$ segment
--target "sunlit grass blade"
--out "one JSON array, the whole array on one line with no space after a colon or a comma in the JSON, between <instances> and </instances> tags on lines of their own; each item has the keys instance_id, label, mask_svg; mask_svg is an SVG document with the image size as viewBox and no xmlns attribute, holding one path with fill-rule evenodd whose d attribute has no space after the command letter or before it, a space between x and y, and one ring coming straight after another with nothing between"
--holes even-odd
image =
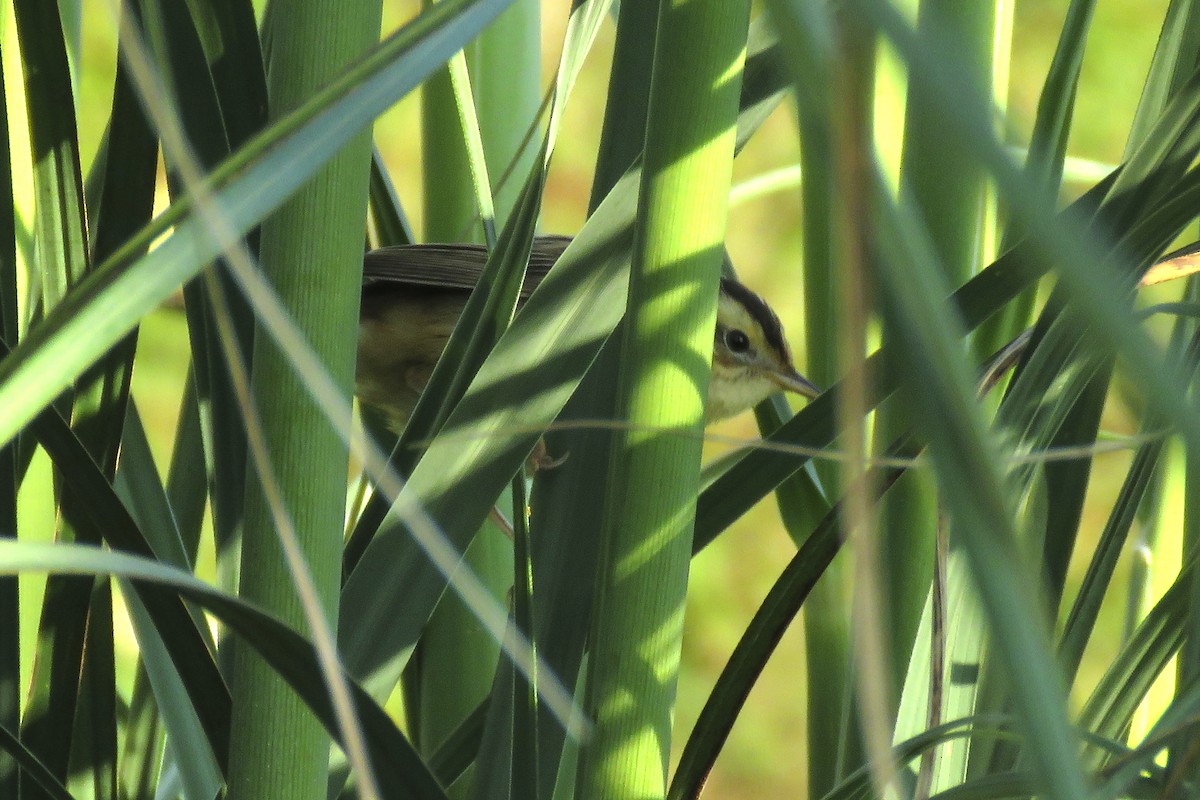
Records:
<instances>
[{"instance_id":1,"label":"sunlit grass blade","mask_svg":"<svg viewBox=\"0 0 1200 800\"><path fill-rule=\"evenodd\" d=\"M532 500L538 511L533 517L531 563L536 594L534 633L548 668L570 685L576 683L583 655L592 606L602 513L607 494L594 478L608 474L610 432L585 430L546 436L550 452L572 454L560 468L535 476ZM589 211L595 211L625 170L638 159L644 145L645 114L656 11L654 2L620 5L603 124L593 170ZM557 419L614 419L619 338L612 335L590 366L578 388ZM594 0L576 9L569 24L549 127L553 136L566 109L567 92L574 84L579 68L611 3ZM567 735L542 704L534 726L540 757L537 791L541 797L550 797L561 771L574 772L563 764Z\"/></svg>"},{"instance_id":2,"label":"sunlit grass blade","mask_svg":"<svg viewBox=\"0 0 1200 800\"><path fill-rule=\"evenodd\" d=\"M941 591L931 591L912 652L901 698L895 734L897 738L912 736L927 728L933 720L954 720L973 716L980 700L980 675L987 661L985 613L970 575L970 568L962 550L947 553L940 577L943 584ZM942 791L958 785L967 778L972 757L980 746L991 750L998 741L993 737L972 735L947 741L929 762L923 762L919 768L924 773L917 782L929 791ZM940 629L934 623L934 602L942 604Z\"/></svg>"},{"instance_id":3,"label":"sunlit grass blade","mask_svg":"<svg viewBox=\"0 0 1200 800\"><path fill-rule=\"evenodd\" d=\"M705 421L717 293L721 267L750 3L698 2L682 7L660 4L648 101L645 146L618 378L617 417L634 426L612 437L609 494L604 508L595 610L589 624L590 665L585 708L595 721L595 735L580 755L578 785L584 796L627 797L660 795L668 788L663 746L670 741L696 498L699 480L700 441L666 434L671 430L699 432ZM688 57L692 68L687 74L673 67ZM626 701L631 691L643 701L631 706Z\"/></svg>"}]
</instances>

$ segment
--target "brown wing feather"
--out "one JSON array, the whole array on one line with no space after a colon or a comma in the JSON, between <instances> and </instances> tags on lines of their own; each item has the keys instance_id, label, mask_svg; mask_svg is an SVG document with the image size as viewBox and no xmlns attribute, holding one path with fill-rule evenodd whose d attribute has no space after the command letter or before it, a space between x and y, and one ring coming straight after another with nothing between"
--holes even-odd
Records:
<instances>
[{"instance_id":1,"label":"brown wing feather","mask_svg":"<svg viewBox=\"0 0 1200 800\"><path fill-rule=\"evenodd\" d=\"M421 244L379 248L364 254L364 289L387 289L401 286L458 289L471 289L476 285L486 263L487 253L485 246L473 244ZM534 242L522 294L525 298L535 289L571 241L570 236L538 236Z\"/></svg>"}]
</instances>

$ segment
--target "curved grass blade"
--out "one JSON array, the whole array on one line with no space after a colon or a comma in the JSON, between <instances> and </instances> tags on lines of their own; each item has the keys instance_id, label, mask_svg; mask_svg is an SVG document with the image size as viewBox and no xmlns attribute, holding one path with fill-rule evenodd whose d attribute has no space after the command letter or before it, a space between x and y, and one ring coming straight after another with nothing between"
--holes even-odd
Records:
<instances>
[{"instance_id":1,"label":"curved grass blade","mask_svg":"<svg viewBox=\"0 0 1200 800\"><path fill-rule=\"evenodd\" d=\"M1128 145L1130 149L1144 141L1151 128L1171 99L1197 69L1197 47L1200 43L1200 26L1196 24L1198 8L1193 0L1176 0L1169 4L1135 116L1130 127Z\"/></svg>"},{"instance_id":2,"label":"curved grass blade","mask_svg":"<svg viewBox=\"0 0 1200 800\"><path fill-rule=\"evenodd\" d=\"M506 0L450 0L439 4L393 35L308 103L253 140L210 175L207 185L232 234L244 233L279 205L350 138L473 36L505 6ZM196 216L190 199L175 204L122 249L91 273L0 365L0 404L7 412L0 421L0 442L7 442L86 367L183 282L191 278L229 243L209 231L209 221ZM175 231L147 256L138 259L139 249L173 227Z\"/></svg>"},{"instance_id":3,"label":"curved grass blade","mask_svg":"<svg viewBox=\"0 0 1200 800\"><path fill-rule=\"evenodd\" d=\"M1075 745L1065 717L1065 691L1047 648L1048 638L1041 626L1041 610L1034 605L1033 576L1016 554L1016 530L1011 499L1004 494L997 442L985 431L954 335L958 333L952 321L939 313L939 305L929 297L940 293L940 276L929 266L936 258L914 234L915 226L890 204L879 177L874 175L880 276L887 291L881 292L884 317L891 320L908 377L909 405L919 431L927 440L948 511L968 557L1006 675L1022 677L1011 682L1011 692L1039 780L1049 794L1062 800L1086 796L1084 778L1075 761Z\"/></svg>"},{"instance_id":4,"label":"curved grass blade","mask_svg":"<svg viewBox=\"0 0 1200 800\"><path fill-rule=\"evenodd\" d=\"M218 761L223 761L226 752L230 710L228 693L196 622L179 600L151 594L142 597L185 684ZM111 547L153 558L154 553L129 514L82 446L52 409L44 413L35 421L32 432L59 468L72 476L73 489L88 512L98 542L101 536Z\"/></svg>"},{"instance_id":5,"label":"curved grass blade","mask_svg":"<svg viewBox=\"0 0 1200 800\"><path fill-rule=\"evenodd\" d=\"M0 542L0 572L7 574L40 571L93 575L112 575L133 583L144 596L151 585L159 593L188 599L212 613L256 651L293 688L336 740L340 734L313 646L305 638L262 611L179 570L144 558L77 545L52 545ZM351 684L356 710L368 739L371 758L383 796L444 800L444 793L424 764L382 708L375 704L357 684Z\"/></svg>"},{"instance_id":6,"label":"curved grass blade","mask_svg":"<svg viewBox=\"0 0 1200 800\"><path fill-rule=\"evenodd\" d=\"M214 796L225 781L223 765L219 762L197 711L184 675L178 670L154 621L135 592L127 592L126 605L138 643L142 670L143 691L149 698L144 701L158 715L151 719L133 716L139 709L132 701L126 735L126 757L122 767L142 774L175 771L188 799ZM156 735L169 740L169 748L139 752L130 737L144 734L148 736ZM133 701L139 700L136 692Z\"/></svg>"},{"instance_id":7,"label":"curved grass blade","mask_svg":"<svg viewBox=\"0 0 1200 800\"><path fill-rule=\"evenodd\" d=\"M829 511L807 539L800 545L796 554L775 582L744 632L710 694L685 745L667 795L670 800L697 797L747 698L782 635L841 547L842 503L837 503ZM880 495L904 473L904 468L877 471L869 483ZM903 439L890 447L889 456L915 457L919 451Z\"/></svg>"}]
</instances>

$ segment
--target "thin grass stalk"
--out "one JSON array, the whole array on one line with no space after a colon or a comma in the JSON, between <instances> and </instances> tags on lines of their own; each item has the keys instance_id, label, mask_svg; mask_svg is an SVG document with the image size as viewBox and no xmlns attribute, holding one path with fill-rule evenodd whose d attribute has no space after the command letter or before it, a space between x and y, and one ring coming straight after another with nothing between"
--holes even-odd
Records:
<instances>
[{"instance_id":1,"label":"thin grass stalk","mask_svg":"<svg viewBox=\"0 0 1200 800\"><path fill-rule=\"evenodd\" d=\"M230 155L230 130L246 130L264 121L266 86L255 29L240 37L228 36L220 47L222 60L258 62L255 66L244 65L239 76L239 93L261 97L261 107L251 121L232 124L237 106L220 98L210 66L216 59L205 51L201 32L190 9L182 4L157 0L141 0L129 4L130 23L121 33L122 58L132 64L136 58L137 34L144 26L144 38L153 53L159 73L168 84L190 147L203 168L211 169ZM203 481L210 493L219 582L230 591L236 591L240 564L240 549L246 486L247 445L244 425L213 319L214 311L203 280L194 280L183 287L193 368L189 377L198 393L204 435L202 457L193 463L203 464L207 472ZM249 360L253 352L254 322L249 307L232 289L232 281L221 269L210 265L207 269L216 271L230 298L239 351ZM181 181L187 166L169 144L163 149L169 191L174 199L188 195ZM229 670L232 648L220 649L222 670ZM257 253L257 230L248 234L246 248ZM234 50L226 42L252 42Z\"/></svg>"},{"instance_id":2,"label":"thin grass stalk","mask_svg":"<svg viewBox=\"0 0 1200 800\"><path fill-rule=\"evenodd\" d=\"M520 0L500 15L468 51L471 93L457 102L473 102L487 175L494 180L513 167L503 190L493 184L473 187L469 173L461 190L467 194L472 212L468 219L427 220L427 229L468 225L475 219L475 193L490 192L496 228L502 228L509 218L538 152L536 146L519 155L517 151L540 103L540 9L536 0ZM491 692L500 646L457 595L449 591L438 604L418 648L420 741L425 752L432 753ZM499 603L513 584L512 544L490 523L482 529L466 552L464 566L473 570ZM426 182L427 197L436 198L438 190ZM460 784L454 791L465 797L466 784ZM426 166L427 179L437 165ZM454 145L445 146L452 159ZM460 125L458 141L464 136Z\"/></svg>"},{"instance_id":3,"label":"thin grass stalk","mask_svg":"<svg viewBox=\"0 0 1200 800\"><path fill-rule=\"evenodd\" d=\"M424 199L424 237L427 242L484 242L471 167L461 102L473 102L473 98L460 96L449 64L434 72L421 88L422 188ZM423 637L403 675L402 689L405 700L405 711L414 741L424 755L431 756L470 709L457 706L453 686L446 688L445 681L457 673L457 667L447 674L446 664L464 644L459 633L464 621L448 597L445 621L437 622L431 617L431 636ZM476 537L480 544L467 548L465 559L472 569L483 568L495 560L482 538ZM452 58L465 73L464 55L460 53ZM474 619L468 619L467 630L480 635ZM469 693L477 703L485 687ZM481 685L483 679L473 666L467 666L478 677L474 683ZM421 7L428 8L436 0L424 0ZM425 669L427 648L430 662ZM450 711L450 718L443 717L444 711Z\"/></svg>"},{"instance_id":4,"label":"thin grass stalk","mask_svg":"<svg viewBox=\"0 0 1200 800\"><path fill-rule=\"evenodd\" d=\"M806 372L821 386L830 386L840 373L838 340L834 332L841 329L835 264L833 231L834 185L832 171L832 87L834 24L829 11L818 4L775 2L770 7L796 87L801 140L803 219ZM834 561L826 570L803 608L807 672L808 790L814 796L823 795L836 784L846 760L861 760L857 724L850 721L849 620L844 601L848 579L844 561ZM812 515L820 506L801 506L801 497L789 479L778 494L781 516L789 533L800 547L812 529ZM816 473L829 496L836 496L839 477L833 465L816 465Z\"/></svg>"},{"instance_id":5,"label":"thin grass stalk","mask_svg":"<svg viewBox=\"0 0 1200 800\"><path fill-rule=\"evenodd\" d=\"M546 440L550 453L571 452L570 458L553 472L535 475L531 502L538 512L530 518L533 579L537 592L534 609L535 631L544 658L569 686L578 682L593 605L593 594L607 484L596 477L608 474L611 454L611 432L585 428L575 432L548 433ZM625 3L619 6L606 103L588 210L594 212L623 174L642 155L657 13L655 2ZM620 364L621 326L620 322L558 418L562 421L616 418L616 377ZM577 749L542 705L536 725L539 748L538 797L547 798L554 794L560 771L565 770L568 784L574 783L574 763L566 765Z\"/></svg>"},{"instance_id":6,"label":"thin grass stalk","mask_svg":"<svg viewBox=\"0 0 1200 800\"><path fill-rule=\"evenodd\" d=\"M255 356L253 384L271 460L287 468L278 471L280 497L265 496L267 475L256 475L247 497L240 592L299 628L309 627L288 563L280 557L275 502L282 501L296 525L295 534L327 620L336 621L341 575L342 526L347 449L280 350L263 346ZM262 265L339 387L349 396L352 384L361 261L370 160L370 136L361 131L291 200L263 225ZM243 645L235 649L232 683L236 695L228 783L230 800L290 800L323 796L327 782L329 735L277 675ZM299 106L353 58L375 43L379 34L381 4L376 0L344 5L332 20L321 3L294 4L286 18L273 15L271 64L268 79L274 119Z\"/></svg>"},{"instance_id":7,"label":"thin grass stalk","mask_svg":"<svg viewBox=\"0 0 1200 800\"><path fill-rule=\"evenodd\" d=\"M660 3L638 218L621 361L619 406L635 429L614 437L609 503L602 546L598 596L591 628L591 664L586 707L596 723L595 735L582 755L577 796L616 798L664 797L695 504L699 478L700 439L645 433L674 427L697 432L702 428L734 145L736 117L749 18L749 3L700 0Z\"/></svg>"},{"instance_id":8,"label":"thin grass stalk","mask_svg":"<svg viewBox=\"0 0 1200 800\"><path fill-rule=\"evenodd\" d=\"M856 768L862 760L870 767L874 790L879 797L890 798L897 796L896 769L889 747L894 724L882 593L879 586L878 515L873 486L875 475L867 469L872 455L868 417L870 388L863 359L867 351L867 330L872 313L872 288L867 271L871 220L869 179L873 146L873 110L877 33L851 12L839 18L840 44L834 67L833 88L836 94L856 99L835 106L831 120L835 137L833 171L835 183L834 250L840 263L838 298L843 326L838 335L844 390L839 396L837 413L847 458L839 467L844 487L842 535L855 543L852 584L854 712L842 732L849 757L839 764L839 778Z\"/></svg>"},{"instance_id":9,"label":"thin grass stalk","mask_svg":"<svg viewBox=\"0 0 1200 800\"><path fill-rule=\"evenodd\" d=\"M835 133L832 126L835 105L846 101L865 111L874 103L873 93L834 99L832 42L836 42L835 23L828 10L806 3L775 3L772 10L783 30L784 52L793 56L792 73L803 77L797 82L801 142L803 218L806 369L819 386L831 386L842 374L842 342L836 333L845 329L844 307L839 300L842 276L834 233L834 210L838 202L833 171ZM853 681L850 664L850 617L846 604L851 578L851 567L844 558L833 561L814 588L803 609L806 649L808 773L808 790L812 796L823 796L850 770L862 763L861 737L853 702ZM778 500L787 530L800 547L812 526L796 525L802 519L793 497L781 492ZM816 464L816 472L829 497L837 497L843 479L836 464ZM858 50L858 57L869 63L873 60L873 39ZM796 54L803 53L804 63L795 63Z\"/></svg>"},{"instance_id":10,"label":"thin grass stalk","mask_svg":"<svg viewBox=\"0 0 1200 800\"><path fill-rule=\"evenodd\" d=\"M986 184L982 165L967 148L948 146L941 134L942 120L928 96L930 88L918 82L909 84L900 170L902 196L919 210L950 285L962 285L980 267L983 242ZM937 507L933 480L927 472L913 471L899 481L883 501L880 576L885 588L892 709L894 714L933 573ZM918 12L918 32L934 30L957 41L961 66L969 72L974 83L990 97L998 3L959 3L954 0L922 0ZM889 441L909 428L911 421L895 403L884 404L877 419L876 437L882 442Z\"/></svg>"},{"instance_id":11,"label":"thin grass stalk","mask_svg":"<svg viewBox=\"0 0 1200 800\"><path fill-rule=\"evenodd\" d=\"M95 259L105 259L150 219L155 189L157 142L139 106L126 69L118 68L110 123L94 168L96 195L88 198ZM86 768L73 767L70 785L91 794L97 800L112 800L117 794L117 773L116 674L111 581L100 580L93 587L87 624L84 668L81 675L80 705L76 715L72 761ZM109 482L115 480L118 450L127 409L137 336L136 330L114 346L80 385L72 411L72 427ZM72 492L63 492L64 522L79 521L87 512L89 506Z\"/></svg>"}]
</instances>

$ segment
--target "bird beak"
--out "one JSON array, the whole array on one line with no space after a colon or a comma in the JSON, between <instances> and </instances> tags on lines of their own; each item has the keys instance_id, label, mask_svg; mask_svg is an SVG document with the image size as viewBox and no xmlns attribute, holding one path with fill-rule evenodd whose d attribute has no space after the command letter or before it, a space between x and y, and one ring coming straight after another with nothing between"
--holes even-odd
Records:
<instances>
[{"instance_id":1,"label":"bird beak","mask_svg":"<svg viewBox=\"0 0 1200 800\"><path fill-rule=\"evenodd\" d=\"M822 393L820 389L793 369L789 369L771 375L772 380L783 390L793 392L810 399L815 398Z\"/></svg>"}]
</instances>

